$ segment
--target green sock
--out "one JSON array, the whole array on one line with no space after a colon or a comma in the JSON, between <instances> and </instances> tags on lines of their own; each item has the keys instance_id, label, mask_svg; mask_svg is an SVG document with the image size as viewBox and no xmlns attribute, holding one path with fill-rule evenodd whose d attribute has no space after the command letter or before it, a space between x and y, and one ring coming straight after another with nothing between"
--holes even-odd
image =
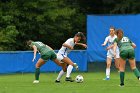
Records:
<instances>
[{"instance_id":1,"label":"green sock","mask_svg":"<svg viewBox=\"0 0 140 93\"><path fill-rule=\"evenodd\" d=\"M124 72L120 72L120 78L121 84L124 84L124 79L125 73Z\"/></svg>"},{"instance_id":2,"label":"green sock","mask_svg":"<svg viewBox=\"0 0 140 93\"><path fill-rule=\"evenodd\" d=\"M135 75L137 78L140 77L140 73L138 69L136 67L133 71Z\"/></svg>"},{"instance_id":3,"label":"green sock","mask_svg":"<svg viewBox=\"0 0 140 93\"><path fill-rule=\"evenodd\" d=\"M39 80L40 70L40 68L36 68L35 75L35 80Z\"/></svg>"}]
</instances>

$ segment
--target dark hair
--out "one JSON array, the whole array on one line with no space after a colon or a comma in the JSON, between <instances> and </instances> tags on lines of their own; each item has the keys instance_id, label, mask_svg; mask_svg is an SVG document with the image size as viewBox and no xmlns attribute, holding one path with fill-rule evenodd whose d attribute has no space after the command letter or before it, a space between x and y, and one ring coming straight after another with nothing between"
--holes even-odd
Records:
<instances>
[{"instance_id":1,"label":"dark hair","mask_svg":"<svg viewBox=\"0 0 140 93\"><path fill-rule=\"evenodd\" d=\"M75 36L80 37L81 37L82 40L85 40L86 39L85 35L81 32L79 32L75 34Z\"/></svg>"},{"instance_id":2,"label":"dark hair","mask_svg":"<svg viewBox=\"0 0 140 93\"><path fill-rule=\"evenodd\" d=\"M110 26L110 29L114 29L115 31L115 27L114 26Z\"/></svg>"},{"instance_id":3,"label":"dark hair","mask_svg":"<svg viewBox=\"0 0 140 93\"><path fill-rule=\"evenodd\" d=\"M120 34L120 31L123 35L124 34L122 29L118 29L116 30L116 34L117 36L119 32Z\"/></svg>"},{"instance_id":4,"label":"dark hair","mask_svg":"<svg viewBox=\"0 0 140 93\"><path fill-rule=\"evenodd\" d=\"M29 40L26 42L27 46L30 46L33 41L34 40Z\"/></svg>"}]
</instances>

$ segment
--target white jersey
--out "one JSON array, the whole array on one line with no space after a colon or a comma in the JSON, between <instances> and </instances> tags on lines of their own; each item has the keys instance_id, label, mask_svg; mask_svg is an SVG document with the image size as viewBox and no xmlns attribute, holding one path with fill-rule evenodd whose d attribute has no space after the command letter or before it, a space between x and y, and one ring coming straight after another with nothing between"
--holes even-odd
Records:
<instances>
[{"instance_id":1,"label":"white jersey","mask_svg":"<svg viewBox=\"0 0 140 93\"><path fill-rule=\"evenodd\" d=\"M70 53L71 49L70 49L66 47L62 46L60 50L58 51L58 55L59 54L67 56L68 53ZM74 47L75 43L74 42L74 38L70 38L64 43L70 46Z\"/></svg>"},{"instance_id":2,"label":"white jersey","mask_svg":"<svg viewBox=\"0 0 140 93\"><path fill-rule=\"evenodd\" d=\"M115 35L113 37L109 35L109 36L106 37L105 42L109 43L108 44L108 46L112 45L114 40L116 40L114 39L118 37Z\"/></svg>"},{"instance_id":3,"label":"white jersey","mask_svg":"<svg viewBox=\"0 0 140 93\"><path fill-rule=\"evenodd\" d=\"M106 37L105 42L108 43L108 46L112 45L116 37L117 39L117 37L115 34L113 37L109 35L110 36ZM108 57L112 58L114 53L113 48L112 48L108 50L107 57ZM117 57L118 59L119 57L119 50L118 45L116 49Z\"/></svg>"}]
</instances>

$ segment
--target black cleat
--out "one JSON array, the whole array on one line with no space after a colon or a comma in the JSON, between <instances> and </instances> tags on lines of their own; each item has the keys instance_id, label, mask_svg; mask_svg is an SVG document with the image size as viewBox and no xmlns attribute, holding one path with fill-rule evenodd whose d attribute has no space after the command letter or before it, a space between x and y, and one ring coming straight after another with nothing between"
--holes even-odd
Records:
<instances>
[{"instance_id":1,"label":"black cleat","mask_svg":"<svg viewBox=\"0 0 140 93\"><path fill-rule=\"evenodd\" d=\"M138 80L140 80L140 77L138 77Z\"/></svg>"},{"instance_id":2,"label":"black cleat","mask_svg":"<svg viewBox=\"0 0 140 93\"><path fill-rule=\"evenodd\" d=\"M71 77L66 77L65 80L66 81L74 82L74 79L73 81Z\"/></svg>"},{"instance_id":3,"label":"black cleat","mask_svg":"<svg viewBox=\"0 0 140 93\"><path fill-rule=\"evenodd\" d=\"M118 86L123 87L124 87L124 83L122 83Z\"/></svg>"},{"instance_id":4,"label":"black cleat","mask_svg":"<svg viewBox=\"0 0 140 93\"><path fill-rule=\"evenodd\" d=\"M60 81L56 80L55 79L55 83L60 83Z\"/></svg>"}]
</instances>

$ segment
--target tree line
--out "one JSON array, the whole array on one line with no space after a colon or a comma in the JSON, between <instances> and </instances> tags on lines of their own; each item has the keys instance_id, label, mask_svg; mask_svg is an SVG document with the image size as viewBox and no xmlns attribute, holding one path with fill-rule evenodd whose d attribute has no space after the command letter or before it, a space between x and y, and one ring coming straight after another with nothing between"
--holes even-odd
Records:
<instances>
[{"instance_id":1,"label":"tree line","mask_svg":"<svg viewBox=\"0 0 140 93\"><path fill-rule=\"evenodd\" d=\"M5 51L28 50L28 47L26 45L26 41L30 39L33 40L41 41L50 46L54 49L59 49L64 41L69 38L74 36L77 32L83 32L86 36L86 16L89 14L138 14L140 11L140 1L138 0L1 0L0 3L0 51ZM75 48L79 49L79 46Z\"/></svg>"}]
</instances>

